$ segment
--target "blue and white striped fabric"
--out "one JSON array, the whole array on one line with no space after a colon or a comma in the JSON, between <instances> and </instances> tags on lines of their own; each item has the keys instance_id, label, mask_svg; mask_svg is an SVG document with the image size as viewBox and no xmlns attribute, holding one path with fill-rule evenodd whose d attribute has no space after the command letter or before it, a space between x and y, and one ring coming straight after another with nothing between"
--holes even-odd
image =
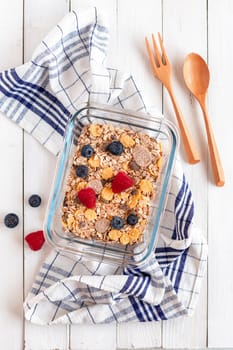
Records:
<instances>
[{"instance_id":1,"label":"blue and white striped fabric","mask_svg":"<svg viewBox=\"0 0 233 350\"><path fill-rule=\"evenodd\" d=\"M176 160L164 216L161 222L158 245L150 260L139 266L131 266L124 269L102 262L87 261L83 258L68 257L54 250L47 257L35 279L31 290L24 303L26 319L39 324L72 323L101 323L139 321L143 322L164 320L184 315L191 315L196 305L206 265L207 247L204 239L193 223L194 209L192 194L182 171L179 160ZM84 12L71 12L53 29L37 48L30 62L20 67L0 73L0 111L24 129L56 156L61 148L64 132L68 119L83 103L98 102L124 108L147 112L142 96L132 76L126 76L116 69L106 68L104 64L108 46L108 32L103 14L98 12L94 7Z\"/></svg>"}]
</instances>

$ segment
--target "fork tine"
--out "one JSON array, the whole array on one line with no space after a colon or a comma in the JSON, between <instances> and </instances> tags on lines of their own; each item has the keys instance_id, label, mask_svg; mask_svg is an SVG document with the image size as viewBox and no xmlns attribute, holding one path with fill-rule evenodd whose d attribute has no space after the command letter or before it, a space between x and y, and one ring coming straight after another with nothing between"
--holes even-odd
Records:
<instances>
[{"instance_id":1,"label":"fork tine","mask_svg":"<svg viewBox=\"0 0 233 350\"><path fill-rule=\"evenodd\" d=\"M155 76L157 76L157 67L155 62L154 59L153 53L149 43L149 41L147 37L145 38L146 46L148 53L149 57L153 72L154 72Z\"/></svg>"},{"instance_id":2,"label":"fork tine","mask_svg":"<svg viewBox=\"0 0 233 350\"><path fill-rule=\"evenodd\" d=\"M166 52L164 47L162 38L160 33L158 31L158 36L161 49L164 62L164 64L168 64L169 62Z\"/></svg>"},{"instance_id":3,"label":"fork tine","mask_svg":"<svg viewBox=\"0 0 233 350\"><path fill-rule=\"evenodd\" d=\"M159 50L155 39L154 34L152 34L152 38L153 46L156 58L158 62L159 66L163 65L162 64L161 56Z\"/></svg>"}]
</instances>

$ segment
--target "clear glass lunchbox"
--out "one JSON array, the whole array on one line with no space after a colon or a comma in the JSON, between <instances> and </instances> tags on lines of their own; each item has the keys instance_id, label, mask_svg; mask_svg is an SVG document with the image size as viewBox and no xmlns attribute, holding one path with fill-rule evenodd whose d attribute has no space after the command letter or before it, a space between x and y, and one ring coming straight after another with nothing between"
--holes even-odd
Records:
<instances>
[{"instance_id":1,"label":"clear glass lunchbox","mask_svg":"<svg viewBox=\"0 0 233 350\"><path fill-rule=\"evenodd\" d=\"M67 253L73 254L97 261L103 261L120 265L134 264L139 264L145 261L155 250L158 237L159 227L165 206L176 153L179 142L179 137L175 127L164 118L122 109L118 109L103 105L89 105L80 109L70 120L67 126L64 138L64 144L59 156L56 172L48 206L44 227L45 235L47 242L57 249ZM76 148L79 141L79 137L84 127L90 124L110 124L114 127L130 129L138 133L144 133L157 140L162 146L162 165L160 170L160 174L155 185L155 196L150 202L150 213L146 227L143 233L143 238L139 243L122 245L117 242L105 242L100 240L81 238L71 232L66 232L62 224L62 208L64 200L67 181L72 163L73 156Z\"/></svg>"}]
</instances>

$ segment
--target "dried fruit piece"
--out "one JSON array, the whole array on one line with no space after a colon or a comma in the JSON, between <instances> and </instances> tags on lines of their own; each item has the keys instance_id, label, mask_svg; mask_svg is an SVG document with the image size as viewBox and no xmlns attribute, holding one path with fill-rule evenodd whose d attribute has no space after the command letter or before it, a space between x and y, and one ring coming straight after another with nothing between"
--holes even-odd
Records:
<instances>
[{"instance_id":1,"label":"dried fruit piece","mask_svg":"<svg viewBox=\"0 0 233 350\"><path fill-rule=\"evenodd\" d=\"M138 171L140 169L139 165L134 161L132 159L129 163L129 167L131 170Z\"/></svg>"},{"instance_id":2,"label":"dried fruit piece","mask_svg":"<svg viewBox=\"0 0 233 350\"><path fill-rule=\"evenodd\" d=\"M118 194L119 197L124 200L127 200L129 196L129 193L125 192L120 192L122 193Z\"/></svg>"},{"instance_id":3,"label":"dried fruit piece","mask_svg":"<svg viewBox=\"0 0 233 350\"><path fill-rule=\"evenodd\" d=\"M132 154L135 161L140 167L144 167L148 166L151 162L152 159L151 154L148 149L140 145L136 145L133 150Z\"/></svg>"},{"instance_id":4,"label":"dried fruit piece","mask_svg":"<svg viewBox=\"0 0 233 350\"><path fill-rule=\"evenodd\" d=\"M91 168L95 168L99 167L100 163L100 159L99 158L95 156L96 157L93 157L88 160L88 164L89 164Z\"/></svg>"},{"instance_id":5,"label":"dried fruit piece","mask_svg":"<svg viewBox=\"0 0 233 350\"><path fill-rule=\"evenodd\" d=\"M115 193L119 193L126 190L134 185L134 180L124 172L122 171L121 171L117 173L117 174L114 178L112 182L112 191Z\"/></svg>"},{"instance_id":6,"label":"dried fruit piece","mask_svg":"<svg viewBox=\"0 0 233 350\"><path fill-rule=\"evenodd\" d=\"M126 161L122 163L122 167L126 172L128 169L128 161Z\"/></svg>"},{"instance_id":7,"label":"dried fruit piece","mask_svg":"<svg viewBox=\"0 0 233 350\"><path fill-rule=\"evenodd\" d=\"M87 182L83 181L82 181L78 183L77 186L77 191L78 191L85 188L87 186Z\"/></svg>"},{"instance_id":8,"label":"dried fruit piece","mask_svg":"<svg viewBox=\"0 0 233 350\"><path fill-rule=\"evenodd\" d=\"M102 191L103 187L102 183L101 181L97 179L94 179L88 182L88 187L89 187L93 188L96 193L98 194Z\"/></svg>"},{"instance_id":9,"label":"dried fruit piece","mask_svg":"<svg viewBox=\"0 0 233 350\"><path fill-rule=\"evenodd\" d=\"M139 230L135 228L132 229L128 232L129 238L131 242L133 241L137 241L140 236L140 234L141 234Z\"/></svg>"},{"instance_id":10,"label":"dried fruit piece","mask_svg":"<svg viewBox=\"0 0 233 350\"><path fill-rule=\"evenodd\" d=\"M121 235L121 232L118 230L114 230L114 229L110 231L109 231L108 235L111 240L114 241L118 241Z\"/></svg>"},{"instance_id":11,"label":"dried fruit piece","mask_svg":"<svg viewBox=\"0 0 233 350\"><path fill-rule=\"evenodd\" d=\"M127 245L130 241L129 235L127 233L123 233L120 238L120 242L124 245Z\"/></svg>"},{"instance_id":12,"label":"dried fruit piece","mask_svg":"<svg viewBox=\"0 0 233 350\"><path fill-rule=\"evenodd\" d=\"M28 234L27 236L26 234L25 240L29 246L33 251L37 251L42 248L43 245L45 241L44 234L42 230L38 231L36 231Z\"/></svg>"},{"instance_id":13,"label":"dried fruit piece","mask_svg":"<svg viewBox=\"0 0 233 350\"><path fill-rule=\"evenodd\" d=\"M74 216L77 217L78 217L84 213L83 208L81 207L75 211Z\"/></svg>"},{"instance_id":14,"label":"dried fruit piece","mask_svg":"<svg viewBox=\"0 0 233 350\"><path fill-rule=\"evenodd\" d=\"M126 134L122 134L120 138L120 142L124 145L123 146L127 148L128 147L133 147L135 145L135 141L130 136Z\"/></svg>"},{"instance_id":15,"label":"dried fruit piece","mask_svg":"<svg viewBox=\"0 0 233 350\"><path fill-rule=\"evenodd\" d=\"M157 162L157 165L160 170L162 166L162 158L159 158Z\"/></svg>"},{"instance_id":16,"label":"dried fruit piece","mask_svg":"<svg viewBox=\"0 0 233 350\"><path fill-rule=\"evenodd\" d=\"M163 146L162 143L159 143L160 152L162 155L162 150Z\"/></svg>"},{"instance_id":17,"label":"dried fruit piece","mask_svg":"<svg viewBox=\"0 0 233 350\"><path fill-rule=\"evenodd\" d=\"M111 188L105 187L104 187L101 193L102 200L103 198L106 201L111 201L113 197L114 194Z\"/></svg>"},{"instance_id":18,"label":"dried fruit piece","mask_svg":"<svg viewBox=\"0 0 233 350\"><path fill-rule=\"evenodd\" d=\"M139 200L136 196L134 196L129 200L128 205L130 209L131 209L135 208L138 203L138 199Z\"/></svg>"},{"instance_id":19,"label":"dried fruit piece","mask_svg":"<svg viewBox=\"0 0 233 350\"><path fill-rule=\"evenodd\" d=\"M140 181L139 186L140 190L144 193L142 194L148 194L152 192L153 190L153 186L151 182L148 180L144 179Z\"/></svg>"},{"instance_id":20,"label":"dried fruit piece","mask_svg":"<svg viewBox=\"0 0 233 350\"><path fill-rule=\"evenodd\" d=\"M108 230L110 223L110 221L108 219L104 218L100 219L95 222L95 227L96 231L100 233L104 233Z\"/></svg>"},{"instance_id":21,"label":"dried fruit piece","mask_svg":"<svg viewBox=\"0 0 233 350\"><path fill-rule=\"evenodd\" d=\"M131 208L131 209L136 207L138 203L138 202L141 198L141 194L138 190L135 195L132 196L129 200L127 204L128 204L129 208Z\"/></svg>"},{"instance_id":22,"label":"dried fruit piece","mask_svg":"<svg viewBox=\"0 0 233 350\"><path fill-rule=\"evenodd\" d=\"M87 188L82 189L78 192L77 196L81 203L86 207L92 209L96 206L96 196L95 191L91 188L87 187Z\"/></svg>"},{"instance_id":23,"label":"dried fruit piece","mask_svg":"<svg viewBox=\"0 0 233 350\"><path fill-rule=\"evenodd\" d=\"M104 168L101 173L101 177L105 180L107 180L113 177L114 173L113 174L113 169L110 167L106 167L108 168Z\"/></svg>"},{"instance_id":24,"label":"dried fruit piece","mask_svg":"<svg viewBox=\"0 0 233 350\"><path fill-rule=\"evenodd\" d=\"M91 136L95 137L99 137L102 133L102 127L100 125L92 124L89 127L89 129Z\"/></svg>"},{"instance_id":25,"label":"dried fruit piece","mask_svg":"<svg viewBox=\"0 0 233 350\"><path fill-rule=\"evenodd\" d=\"M67 225L69 229L72 229L72 226L75 221L74 216L73 218L73 214L72 216L70 213L67 219Z\"/></svg>"},{"instance_id":26,"label":"dried fruit piece","mask_svg":"<svg viewBox=\"0 0 233 350\"><path fill-rule=\"evenodd\" d=\"M97 216L96 212L92 209L86 209L84 213L85 218L90 221L94 220L98 217Z\"/></svg>"}]
</instances>

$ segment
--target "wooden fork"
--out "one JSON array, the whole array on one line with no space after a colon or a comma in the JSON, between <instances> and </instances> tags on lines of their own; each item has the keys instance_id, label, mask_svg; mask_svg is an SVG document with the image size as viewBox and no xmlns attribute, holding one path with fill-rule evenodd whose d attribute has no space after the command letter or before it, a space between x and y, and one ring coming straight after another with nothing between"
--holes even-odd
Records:
<instances>
[{"instance_id":1,"label":"wooden fork","mask_svg":"<svg viewBox=\"0 0 233 350\"><path fill-rule=\"evenodd\" d=\"M154 36L152 33L152 38L154 54L150 46L148 39L146 37L146 45L149 57L153 71L155 77L161 81L168 91L171 98L177 119L180 130L181 135L186 153L189 163L194 164L200 161L200 158L196 147L190 132L186 124L182 115L174 94L171 81L171 72L172 74L171 66L168 59L163 43L160 33L158 35L162 55L161 55L157 44Z\"/></svg>"}]
</instances>

